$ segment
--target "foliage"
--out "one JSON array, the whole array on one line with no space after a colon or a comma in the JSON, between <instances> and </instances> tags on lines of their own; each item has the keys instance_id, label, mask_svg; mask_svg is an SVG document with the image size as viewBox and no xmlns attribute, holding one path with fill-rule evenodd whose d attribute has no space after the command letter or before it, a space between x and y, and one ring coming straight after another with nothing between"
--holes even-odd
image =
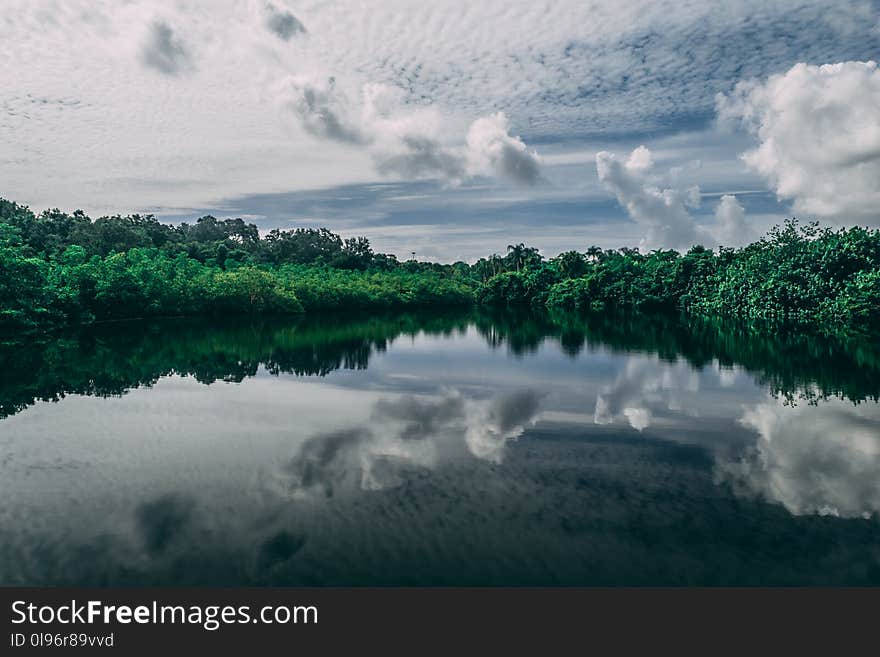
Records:
<instances>
[{"instance_id":1,"label":"foliage","mask_svg":"<svg viewBox=\"0 0 880 657\"><path fill-rule=\"evenodd\" d=\"M735 317L750 321L811 323L828 332L851 330L869 332L880 329L880 231L855 227L835 230L814 224L800 225L793 219L772 230L765 238L738 250L723 248L716 252L697 245L684 254L663 249L643 254L634 249L604 250L592 247L582 254L568 251L547 263L530 264L519 270L502 271L487 278L477 291L477 301L490 306L530 306L561 310L587 311L606 308L679 311L702 317Z\"/></svg>"},{"instance_id":2,"label":"foliage","mask_svg":"<svg viewBox=\"0 0 880 657\"><path fill-rule=\"evenodd\" d=\"M362 237L342 238L325 229L274 230L262 239L256 226L239 219L200 218L194 224L166 225L150 215L102 217L94 221L79 211L69 215L55 209L36 216L27 208L0 198L0 329L7 333L73 323L172 315L297 313L307 310L382 308L472 304L474 286L467 264L400 263L391 255L374 253L368 240Z\"/></svg>"},{"instance_id":3,"label":"foliage","mask_svg":"<svg viewBox=\"0 0 880 657\"><path fill-rule=\"evenodd\" d=\"M466 305L473 302L473 285L463 279L445 276L429 270L417 273L412 273L403 269L365 272L335 269L331 267L320 268L296 266L285 266L278 270L279 275L289 281L306 310L345 310L400 307Z\"/></svg>"},{"instance_id":4,"label":"foliage","mask_svg":"<svg viewBox=\"0 0 880 657\"><path fill-rule=\"evenodd\" d=\"M50 316L51 293L49 287L47 277L49 266L45 261L28 255L27 250L22 243L19 228L0 222L0 328L17 327L33 327Z\"/></svg>"},{"instance_id":5,"label":"foliage","mask_svg":"<svg viewBox=\"0 0 880 657\"><path fill-rule=\"evenodd\" d=\"M736 317L750 321L811 323L827 331L873 331L880 327L880 231L861 228L833 230L791 220L745 248L713 251L697 245L684 254L664 249L641 254L637 249L604 250L594 246L545 260L537 250L522 243L508 245L506 256L493 255L470 265L398 260L392 255L375 252L366 237L343 238L323 228L274 229L262 238L256 226L239 219L199 218L194 224L166 225L151 215L108 216L93 220L80 211L68 214L55 209L36 215L26 207L0 198L0 330L27 330L61 324L148 316L217 313L283 313L320 310L407 307L477 303L481 306L563 310L629 309L684 312L697 317Z\"/></svg>"}]
</instances>

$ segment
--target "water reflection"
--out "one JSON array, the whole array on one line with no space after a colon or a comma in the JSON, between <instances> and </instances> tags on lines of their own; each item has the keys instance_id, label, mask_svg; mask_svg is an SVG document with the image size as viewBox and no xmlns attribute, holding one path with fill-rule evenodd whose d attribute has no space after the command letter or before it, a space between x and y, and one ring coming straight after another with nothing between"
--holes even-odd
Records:
<instances>
[{"instance_id":1,"label":"water reflection","mask_svg":"<svg viewBox=\"0 0 880 657\"><path fill-rule=\"evenodd\" d=\"M0 568L2 584L880 584L880 404L880 347L872 342L780 332L771 338L740 327L685 324L673 318L496 316L465 313L432 316L330 317L278 322L118 324L0 348Z\"/></svg>"},{"instance_id":2,"label":"water reflection","mask_svg":"<svg viewBox=\"0 0 880 657\"><path fill-rule=\"evenodd\" d=\"M756 494L781 503L793 514L817 514L847 517L869 517L880 510L880 404L857 404L832 398L815 404L790 408L771 400L747 408L740 420L744 426L754 429L760 438L737 459L721 458L718 464L718 479L734 484L743 494Z\"/></svg>"},{"instance_id":3,"label":"water reflection","mask_svg":"<svg viewBox=\"0 0 880 657\"><path fill-rule=\"evenodd\" d=\"M684 397L694 398L701 388L698 372L683 362L669 363L641 357L628 357L624 370L611 385L603 387L597 396L593 421L598 424L610 424L622 417L636 430L641 431L649 426L653 416L652 407L664 408L679 413L687 407L688 413L695 413L696 403L685 404Z\"/></svg>"},{"instance_id":4,"label":"water reflection","mask_svg":"<svg viewBox=\"0 0 880 657\"><path fill-rule=\"evenodd\" d=\"M473 326L491 348L505 348L516 357L535 352L548 343L557 343L563 352L574 358L583 351L608 350L621 353L655 354L660 360L680 364L680 371L717 367L729 377L735 368L750 373L760 385L789 401L822 399L834 396L857 402L880 399L880 345L872 338L840 338L778 331L770 335L743 327L711 323L689 324L678 318L658 316L563 316L559 317L462 313L425 314L380 316L363 319L320 317L279 324L266 321L207 323L177 321L117 324L92 327L61 336L23 342L0 343L0 417L15 413L38 400L57 400L71 393L101 396L119 395L131 388L151 384L170 374L188 375L203 383L238 382L255 375L261 366L274 375L324 376L340 369L367 369L371 356L382 353L397 339L425 335L439 337L462 335Z\"/></svg>"},{"instance_id":5,"label":"water reflection","mask_svg":"<svg viewBox=\"0 0 880 657\"><path fill-rule=\"evenodd\" d=\"M465 399L458 391L447 391L436 399L423 399L408 395L395 399L381 399L375 403L368 427L351 427L315 435L305 440L294 456L283 468L284 490L294 495L307 494L317 490L329 497L341 489L377 490L402 485L406 472L416 468L433 468L465 447L474 457L494 463L501 463L506 443L520 436L526 425L533 422L538 411L540 395L529 389L500 395L490 400Z\"/></svg>"}]
</instances>

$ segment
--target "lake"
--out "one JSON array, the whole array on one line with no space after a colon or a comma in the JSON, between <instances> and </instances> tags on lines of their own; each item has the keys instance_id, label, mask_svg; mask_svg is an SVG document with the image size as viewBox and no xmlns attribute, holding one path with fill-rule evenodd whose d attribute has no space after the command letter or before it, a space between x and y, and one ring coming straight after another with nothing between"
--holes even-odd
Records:
<instances>
[{"instance_id":1,"label":"lake","mask_svg":"<svg viewBox=\"0 0 880 657\"><path fill-rule=\"evenodd\" d=\"M765 337L741 328L635 316L545 317L451 313L231 322L170 320L111 324L0 346L0 584L11 585L879 585L880 576L880 347L872 340L843 340L778 331Z\"/></svg>"}]
</instances>

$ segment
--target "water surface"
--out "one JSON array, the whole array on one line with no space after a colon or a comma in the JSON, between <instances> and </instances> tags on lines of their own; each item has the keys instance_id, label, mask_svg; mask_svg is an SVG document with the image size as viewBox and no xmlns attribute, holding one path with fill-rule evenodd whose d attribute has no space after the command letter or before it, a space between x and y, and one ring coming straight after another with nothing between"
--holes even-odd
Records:
<instances>
[{"instance_id":1,"label":"water surface","mask_svg":"<svg viewBox=\"0 0 880 657\"><path fill-rule=\"evenodd\" d=\"M880 584L880 352L871 340L835 340L790 333L761 336L747 330L640 317L546 318L460 314L262 321L120 323L0 347L0 584L185 585L485 585Z\"/></svg>"}]
</instances>

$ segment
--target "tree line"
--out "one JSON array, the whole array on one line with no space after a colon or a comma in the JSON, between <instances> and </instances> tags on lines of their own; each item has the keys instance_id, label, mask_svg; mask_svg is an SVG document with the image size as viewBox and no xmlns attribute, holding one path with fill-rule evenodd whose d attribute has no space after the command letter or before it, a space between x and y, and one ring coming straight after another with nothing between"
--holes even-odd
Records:
<instances>
[{"instance_id":1,"label":"tree line","mask_svg":"<svg viewBox=\"0 0 880 657\"><path fill-rule=\"evenodd\" d=\"M683 312L693 316L734 318L765 323L806 323L825 331L875 332L880 329L880 230L857 227L833 229L791 219L747 247L712 250L698 245L683 254L673 250L655 250L645 254L630 248L603 250L593 246L584 252L570 251L546 261L530 251L517 267L509 266L488 278L476 291L477 302L483 305L577 311L624 309Z\"/></svg>"},{"instance_id":2,"label":"tree line","mask_svg":"<svg viewBox=\"0 0 880 657\"><path fill-rule=\"evenodd\" d=\"M24 206L0 198L0 329L8 332L104 320L173 315L297 313L312 310L465 305L473 303L473 282L454 266L415 262L401 263L393 256L374 252L365 237L343 238L325 229L273 230L262 238L256 226L239 219L200 218L193 224L167 225L151 215L108 216L93 220L80 211L70 214L53 209L37 215Z\"/></svg>"},{"instance_id":3,"label":"tree line","mask_svg":"<svg viewBox=\"0 0 880 657\"><path fill-rule=\"evenodd\" d=\"M0 198L0 329L8 332L101 320L170 315L298 313L308 311L468 305L584 312L611 308L684 313L705 317L732 317L754 321L809 323L827 331L875 331L880 324L880 231L859 227L832 229L790 220L747 247L711 249L696 245L684 254L672 250L602 249L595 246L546 259L537 249L521 243L508 245L506 253L467 263L442 264L398 259L393 255L374 252L367 237L343 238L324 228L275 229L262 237L256 226L241 219L200 218L193 224L166 225L151 215L106 216L93 220L80 211L69 214L56 209L37 214L24 206Z\"/></svg>"}]
</instances>

